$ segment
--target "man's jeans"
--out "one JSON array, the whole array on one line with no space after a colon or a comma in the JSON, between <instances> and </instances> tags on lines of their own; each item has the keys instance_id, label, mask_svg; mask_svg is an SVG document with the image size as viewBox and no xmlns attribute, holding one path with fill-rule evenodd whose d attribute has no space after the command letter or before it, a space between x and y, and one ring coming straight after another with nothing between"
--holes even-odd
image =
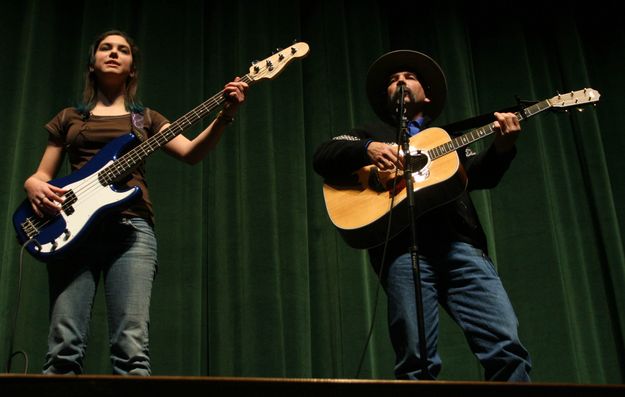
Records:
<instances>
[{"instance_id":1,"label":"man's jeans","mask_svg":"<svg viewBox=\"0 0 625 397\"><path fill-rule=\"evenodd\" d=\"M529 381L530 361L529 354L519 341L517 332L518 322L513 308L491 261L482 251L468 244L458 242L442 253L420 257L425 336L427 341L428 373L423 376L419 359L420 355L414 280L410 254L405 254L397 258L391 265L383 282L388 298L388 308L390 335L396 355L395 375L399 379L435 379L440 371L442 363L437 350L439 317L438 302L463 330L472 351L484 367L486 380L501 381Z\"/></svg>"},{"instance_id":2,"label":"man's jeans","mask_svg":"<svg viewBox=\"0 0 625 397\"><path fill-rule=\"evenodd\" d=\"M94 230L76 251L72 251L65 260L60 260L48 264L50 296L50 324L48 340L48 350L43 370L44 374L83 374L83 362L86 352L92 308L99 280L102 274L107 308L111 362L114 374L150 375L151 371L148 346L149 310L152 284L155 276L157 264L156 254L157 248L153 229L144 219L115 217L95 226Z\"/></svg>"}]
</instances>

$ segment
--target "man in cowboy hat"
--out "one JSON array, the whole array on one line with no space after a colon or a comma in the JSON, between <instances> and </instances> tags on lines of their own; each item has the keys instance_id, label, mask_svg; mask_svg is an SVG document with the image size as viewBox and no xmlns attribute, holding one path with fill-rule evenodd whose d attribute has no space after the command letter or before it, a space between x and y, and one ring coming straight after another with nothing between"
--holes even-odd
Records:
<instances>
[{"instance_id":1,"label":"man in cowboy hat","mask_svg":"<svg viewBox=\"0 0 625 397\"><path fill-rule=\"evenodd\" d=\"M398 379L435 379L441 370L441 359L437 352L439 303L462 329L473 352L484 368L485 379L500 381L529 381L530 357L518 338L516 315L491 260L487 255L486 238L475 209L467 190L492 188L500 181L516 153L515 142L520 131L519 119L512 113L494 113L495 137L491 146L480 154L469 156L463 151L457 152L468 179L468 187L458 197L427 212L416 219L424 324L427 346L427 366L421 365L413 267L410 252L412 236L408 227L388 240L386 254L383 258L384 244L369 248L370 259L388 296L389 331L396 355L395 374ZM352 186L359 181L354 172L373 164L380 172L404 168L403 157L397 149L397 135L399 120L397 113L400 87L404 88L405 130L410 137L420 132L443 111L447 90L446 79L439 65L427 55L412 50L397 50L383 55L372 64L367 75L366 90L370 104L382 122L361 126L321 144L314 155L314 169L330 184Z\"/></svg>"}]
</instances>

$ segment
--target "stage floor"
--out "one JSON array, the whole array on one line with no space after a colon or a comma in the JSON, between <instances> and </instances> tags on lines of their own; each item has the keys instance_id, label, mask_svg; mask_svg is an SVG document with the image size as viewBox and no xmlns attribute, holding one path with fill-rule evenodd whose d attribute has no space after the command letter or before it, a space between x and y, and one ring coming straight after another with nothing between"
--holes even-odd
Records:
<instances>
[{"instance_id":1,"label":"stage floor","mask_svg":"<svg viewBox=\"0 0 625 397\"><path fill-rule=\"evenodd\" d=\"M201 395L222 396L337 396L354 395L359 397L370 396L414 397L476 395L481 397L560 396L591 396L595 397L610 396L625 397L625 385L590 385L534 383L530 384L519 384L492 382L417 381L329 379L260 378L202 377L157 376L149 377L129 377L96 375L58 376L0 374L0 395L5 396L61 396L65 397L80 396L90 397L109 396L153 396L164 395L181 397Z\"/></svg>"}]
</instances>

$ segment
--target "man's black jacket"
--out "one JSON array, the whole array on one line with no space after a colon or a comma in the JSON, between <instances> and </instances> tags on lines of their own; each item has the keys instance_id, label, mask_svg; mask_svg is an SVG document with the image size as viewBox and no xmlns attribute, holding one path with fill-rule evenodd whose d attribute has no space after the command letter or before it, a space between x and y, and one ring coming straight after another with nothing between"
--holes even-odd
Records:
<instances>
[{"instance_id":1,"label":"man's black jacket","mask_svg":"<svg viewBox=\"0 0 625 397\"><path fill-rule=\"evenodd\" d=\"M457 151L468 178L468 189L455 200L434 209L417 218L417 231L419 252L425 255L434 254L443 250L450 242L459 241L471 244L487 252L486 238L475 209L468 192L477 189L485 189L495 187L504 175L516 153L515 149L503 155L497 154L492 144L488 149L478 154L467 156L465 148ZM354 171L371 164L366 148L366 142L370 140L392 144L396 141L396 129L384 123L375 123L356 128L344 135L338 136L321 144L314 154L313 165L315 171L331 184L348 184L354 182ZM390 263L398 256L409 251L411 237L409 227L390 240L386 263ZM368 250L373 264L377 268L381 261L382 245Z\"/></svg>"}]
</instances>

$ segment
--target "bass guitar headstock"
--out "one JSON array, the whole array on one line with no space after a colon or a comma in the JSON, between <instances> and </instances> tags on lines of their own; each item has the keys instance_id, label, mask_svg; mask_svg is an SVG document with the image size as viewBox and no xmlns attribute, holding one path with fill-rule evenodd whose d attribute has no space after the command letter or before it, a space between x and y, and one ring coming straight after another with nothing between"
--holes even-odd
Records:
<instances>
[{"instance_id":1,"label":"bass guitar headstock","mask_svg":"<svg viewBox=\"0 0 625 397\"><path fill-rule=\"evenodd\" d=\"M263 79L271 79L277 76L289 63L295 59L305 57L309 51L309 47L307 43L303 42L297 42L287 48L280 50L263 60L256 62L250 67L248 76L251 80L255 81Z\"/></svg>"}]
</instances>

